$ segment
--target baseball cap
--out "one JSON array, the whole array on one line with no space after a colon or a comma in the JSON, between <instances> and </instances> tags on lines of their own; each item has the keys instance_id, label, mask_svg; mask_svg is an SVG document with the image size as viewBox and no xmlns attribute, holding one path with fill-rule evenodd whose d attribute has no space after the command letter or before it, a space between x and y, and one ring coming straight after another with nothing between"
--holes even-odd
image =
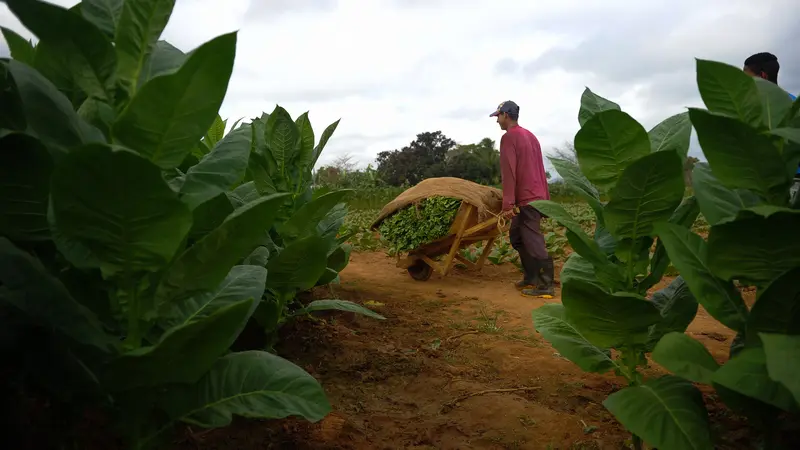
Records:
<instances>
[{"instance_id":1,"label":"baseball cap","mask_svg":"<svg viewBox=\"0 0 800 450\"><path fill-rule=\"evenodd\" d=\"M519 106L514 102L510 100L498 104L497 110L490 114L490 117L495 117L502 113L516 114L517 116L519 113Z\"/></svg>"}]
</instances>

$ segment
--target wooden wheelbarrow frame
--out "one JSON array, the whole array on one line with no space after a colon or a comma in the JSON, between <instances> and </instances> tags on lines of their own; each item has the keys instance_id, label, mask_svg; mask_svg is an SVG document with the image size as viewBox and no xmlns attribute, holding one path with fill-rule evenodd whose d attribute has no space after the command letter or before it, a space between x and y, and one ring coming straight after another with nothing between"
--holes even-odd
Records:
<instances>
[{"instance_id":1,"label":"wooden wheelbarrow frame","mask_svg":"<svg viewBox=\"0 0 800 450\"><path fill-rule=\"evenodd\" d=\"M416 249L409 251L405 257L398 257L397 266L406 270L412 278L418 281L427 281L435 271L444 277L448 274L457 261L462 263L470 269L480 271L484 265L495 244L497 237L507 230L498 227L499 216L496 216L479 223L478 209L473 205L463 201L451 226L448 235L437 240L423 245ZM461 249L482 241L487 241L477 261L473 263L458 253ZM446 254L444 261L437 261L433 258Z\"/></svg>"}]
</instances>

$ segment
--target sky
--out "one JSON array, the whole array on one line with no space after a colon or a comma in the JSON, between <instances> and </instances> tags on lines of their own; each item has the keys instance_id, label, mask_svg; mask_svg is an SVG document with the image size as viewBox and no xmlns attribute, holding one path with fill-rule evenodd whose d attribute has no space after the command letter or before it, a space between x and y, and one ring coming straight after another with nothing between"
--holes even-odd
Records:
<instances>
[{"instance_id":1,"label":"sky","mask_svg":"<svg viewBox=\"0 0 800 450\"><path fill-rule=\"evenodd\" d=\"M467 144L489 137L498 141L503 133L489 115L501 101L514 100L520 107L520 124L537 135L545 152L572 140L579 127L577 117L580 97L585 87L616 102L648 129L662 120L691 106L702 106L694 75L695 58L718 60L739 67L750 54L767 50L777 55L781 64L779 84L789 92L800 93L800 55L794 50L800 39L800 2L793 0L562 0L556 1L510 0L494 3L483 0L208 0L179 0L162 38L187 52L217 35L238 30L237 58L221 114L231 123L240 118L250 119L281 105L294 117L308 110L318 138L326 125L341 118L339 127L320 158L321 166L347 154L362 167L372 162L379 151L398 149L410 143L418 133L439 130L458 143ZM0 24L28 37L33 36L0 4ZM703 158L695 138L690 154ZM76 0L51 0L59 5L72 6ZM0 40L0 56L9 52Z\"/></svg>"}]
</instances>

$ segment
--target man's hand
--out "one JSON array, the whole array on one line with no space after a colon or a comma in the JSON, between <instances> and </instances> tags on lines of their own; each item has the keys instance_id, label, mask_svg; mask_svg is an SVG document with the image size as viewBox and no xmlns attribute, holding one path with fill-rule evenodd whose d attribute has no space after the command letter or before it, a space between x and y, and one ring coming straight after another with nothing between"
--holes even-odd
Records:
<instances>
[{"instance_id":1,"label":"man's hand","mask_svg":"<svg viewBox=\"0 0 800 450\"><path fill-rule=\"evenodd\" d=\"M517 213L515 208L514 208L507 210L503 210L500 215L502 217L508 219L513 218Z\"/></svg>"}]
</instances>

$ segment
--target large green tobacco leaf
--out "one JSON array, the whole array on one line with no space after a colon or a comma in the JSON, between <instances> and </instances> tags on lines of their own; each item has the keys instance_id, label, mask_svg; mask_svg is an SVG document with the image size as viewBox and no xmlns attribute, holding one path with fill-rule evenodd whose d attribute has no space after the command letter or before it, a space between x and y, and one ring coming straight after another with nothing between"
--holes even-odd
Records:
<instances>
[{"instance_id":1,"label":"large green tobacco leaf","mask_svg":"<svg viewBox=\"0 0 800 450\"><path fill-rule=\"evenodd\" d=\"M565 320L565 314L563 305L553 303L544 305L534 310L532 314L535 329L563 356L577 365L586 372L601 373L619 369L618 365L612 358L609 350L597 347L588 341L575 327Z\"/></svg>"},{"instance_id":2,"label":"large green tobacco leaf","mask_svg":"<svg viewBox=\"0 0 800 450\"><path fill-rule=\"evenodd\" d=\"M267 247L263 246L259 246L252 252L243 260L242 264L247 265L253 265L261 267L265 267L267 265L271 252Z\"/></svg>"},{"instance_id":3,"label":"large green tobacco leaf","mask_svg":"<svg viewBox=\"0 0 800 450\"><path fill-rule=\"evenodd\" d=\"M221 193L226 192L244 177L249 159L251 140L251 134L249 129L241 129L230 133L226 136L197 164L191 167L186 173L186 177L181 189L181 199L189 205L192 209Z\"/></svg>"},{"instance_id":4,"label":"large green tobacco leaf","mask_svg":"<svg viewBox=\"0 0 800 450\"><path fill-rule=\"evenodd\" d=\"M185 61L187 56L181 51L168 42L160 40L155 45L149 57L145 63L140 73L138 83L139 87L151 79L157 76L173 72L179 69Z\"/></svg>"},{"instance_id":5,"label":"large green tobacco leaf","mask_svg":"<svg viewBox=\"0 0 800 450\"><path fill-rule=\"evenodd\" d=\"M299 129L287 111L280 106L276 106L275 110L271 113L265 124L265 137L269 152L277 165L277 172L281 178L286 179L288 170L292 161L295 156L297 142L300 138Z\"/></svg>"},{"instance_id":6,"label":"large green tobacco leaf","mask_svg":"<svg viewBox=\"0 0 800 450\"><path fill-rule=\"evenodd\" d=\"M227 193L228 197L233 205L238 208L261 197L256 187L254 182L250 181L239 186L231 192Z\"/></svg>"},{"instance_id":7,"label":"large green tobacco leaf","mask_svg":"<svg viewBox=\"0 0 800 450\"><path fill-rule=\"evenodd\" d=\"M0 59L0 105L3 105L0 109L0 130L10 130L23 131L27 129L25 117L24 108L16 84L4 62Z\"/></svg>"},{"instance_id":8,"label":"large green tobacco leaf","mask_svg":"<svg viewBox=\"0 0 800 450\"><path fill-rule=\"evenodd\" d=\"M646 343L650 327L661 319L659 312L653 303L640 296L624 292L611 294L603 290L596 284L580 279L573 279L563 284L562 301L566 311L565 319L576 327L587 340L600 347L619 347Z\"/></svg>"},{"instance_id":9,"label":"large green tobacco leaf","mask_svg":"<svg viewBox=\"0 0 800 450\"><path fill-rule=\"evenodd\" d=\"M324 300L316 300L303 307L296 311L293 315L309 314L314 312L336 310L346 312L350 312L366 316L374 319L385 320L385 317L365 307L353 302L335 299L326 299Z\"/></svg>"},{"instance_id":10,"label":"large green tobacco leaf","mask_svg":"<svg viewBox=\"0 0 800 450\"><path fill-rule=\"evenodd\" d=\"M135 153L123 149L115 150L105 145L93 144L73 150L57 165L52 178L51 189L54 222L65 237L79 242L101 261L101 268L108 272L140 270L155 271L164 267L174 256L191 226L191 213L164 180L158 168Z\"/></svg>"},{"instance_id":11,"label":"large green tobacco leaf","mask_svg":"<svg viewBox=\"0 0 800 450\"><path fill-rule=\"evenodd\" d=\"M784 120L790 112L793 102L789 96L789 93L784 90L774 83L764 79L756 77L754 80L758 90L763 112L762 119L762 123L770 130L778 127Z\"/></svg>"},{"instance_id":12,"label":"large green tobacco leaf","mask_svg":"<svg viewBox=\"0 0 800 450\"><path fill-rule=\"evenodd\" d=\"M0 138L0 235L5 236L15 241L32 240L46 240L50 238L50 233L47 216L50 187L50 179L53 169L53 164L47 149L36 139L24 134L11 133Z\"/></svg>"},{"instance_id":13,"label":"large green tobacco leaf","mask_svg":"<svg viewBox=\"0 0 800 450\"><path fill-rule=\"evenodd\" d=\"M601 264L597 264L582 256L576 252L570 255L564 265L560 276L562 283L566 283L569 278L577 278L595 284L603 290L611 292L612 291L622 290L625 288L624 281L618 267L607 260ZM570 243L574 246L575 239L571 239ZM568 235L572 232L568 231Z\"/></svg>"},{"instance_id":14,"label":"large green tobacco leaf","mask_svg":"<svg viewBox=\"0 0 800 450\"><path fill-rule=\"evenodd\" d=\"M113 126L114 137L121 143L139 152L163 169L170 169L179 166L192 149L204 135L215 118L224 98L232 71L235 54L236 33L230 33L218 37L196 48L176 72L154 78L144 84Z\"/></svg>"},{"instance_id":15,"label":"large green tobacco leaf","mask_svg":"<svg viewBox=\"0 0 800 450\"><path fill-rule=\"evenodd\" d=\"M580 107L578 115L578 119L580 126L584 126L594 115L600 112L608 110L620 110L620 106L617 104L594 93L587 87L582 94L581 98Z\"/></svg>"},{"instance_id":16,"label":"large green tobacco leaf","mask_svg":"<svg viewBox=\"0 0 800 450\"><path fill-rule=\"evenodd\" d=\"M314 154L311 166L312 167L315 165L321 153L329 140L332 136L338 126L340 119L339 119L329 125L323 132L317 145L314 150Z\"/></svg>"},{"instance_id":17,"label":"large green tobacco leaf","mask_svg":"<svg viewBox=\"0 0 800 450\"><path fill-rule=\"evenodd\" d=\"M563 159L548 157L549 160L559 174L565 181L572 188L588 203L595 213L598 224L604 225L603 208L598 191L580 171L579 166L573 162Z\"/></svg>"},{"instance_id":18,"label":"large green tobacco leaf","mask_svg":"<svg viewBox=\"0 0 800 450\"><path fill-rule=\"evenodd\" d=\"M111 137L111 127L115 119L115 113L113 107L107 103L93 98L86 98L78 109L78 114L81 118L101 131L106 138Z\"/></svg>"},{"instance_id":19,"label":"large green tobacco leaf","mask_svg":"<svg viewBox=\"0 0 800 450\"><path fill-rule=\"evenodd\" d=\"M767 333L759 333L759 336L763 342L767 369L770 378L784 385L791 392L795 399L796 405L800 405L800 377L797 376L800 369L800 335L771 334Z\"/></svg>"},{"instance_id":20,"label":"large green tobacco leaf","mask_svg":"<svg viewBox=\"0 0 800 450\"><path fill-rule=\"evenodd\" d=\"M175 0L144 0L132 1L128 0L124 2L116 33L116 50L118 62L117 76L124 87L130 90L135 90L135 83L138 79L144 64L167 24L174 8Z\"/></svg>"},{"instance_id":21,"label":"large green tobacco leaf","mask_svg":"<svg viewBox=\"0 0 800 450\"><path fill-rule=\"evenodd\" d=\"M258 351L249 351L230 354L218 359L208 373L195 384L171 386L158 402L172 418L207 428L222 427L230 424L234 415L250 418L277 419L292 416L299 416L313 422L319 421L329 413L331 408L323 390L315 378L291 362L270 353Z\"/></svg>"},{"instance_id":22,"label":"large green tobacco leaf","mask_svg":"<svg viewBox=\"0 0 800 450\"><path fill-rule=\"evenodd\" d=\"M177 258L161 280L156 292L156 308L166 303L179 301L217 287L227 275L231 267L247 255L266 235L277 213L277 205L285 198L284 193L263 197L236 210L216 229L198 241Z\"/></svg>"},{"instance_id":23,"label":"large green tobacco leaf","mask_svg":"<svg viewBox=\"0 0 800 450\"><path fill-rule=\"evenodd\" d=\"M348 209L345 203L338 203L317 225L317 233L322 237L335 239L341 228L348 213Z\"/></svg>"},{"instance_id":24,"label":"large green tobacco leaf","mask_svg":"<svg viewBox=\"0 0 800 450\"><path fill-rule=\"evenodd\" d=\"M115 340L105 334L97 317L87 308L75 300L64 285L57 279L50 275L38 260L16 247L6 237L0 237L0 300L15 307L41 326L54 329L78 343L92 346L105 352L113 351L116 345Z\"/></svg>"},{"instance_id":25,"label":"large green tobacco leaf","mask_svg":"<svg viewBox=\"0 0 800 450\"><path fill-rule=\"evenodd\" d=\"M312 235L293 242L287 246L278 254L270 258L267 267L269 273L266 287L282 291L299 290L306 290L312 288L320 278L327 268L327 256L328 248L327 241L317 235Z\"/></svg>"},{"instance_id":26,"label":"large green tobacco leaf","mask_svg":"<svg viewBox=\"0 0 800 450\"><path fill-rule=\"evenodd\" d=\"M655 230L675 266L682 275L698 302L716 319L733 330L743 330L747 319L748 312L741 295L731 282L718 278L709 266L709 246L701 237L695 234L690 229L674 224L662 223L656 225Z\"/></svg>"},{"instance_id":27,"label":"large green tobacco leaf","mask_svg":"<svg viewBox=\"0 0 800 450\"><path fill-rule=\"evenodd\" d=\"M790 269L800 266L800 241L797 237L797 233L800 228L800 211L764 206L742 211L735 221L712 226L708 239L708 264L713 273L726 280L738 279L759 284L767 283L777 278Z\"/></svg>"},{"instance_id":28,"label":"large green tobacco leaf","mask_svg":"<svg viewBox=\"0 0 800 450\"><path fill-rule=\"evenodd\" d=\"M700 391L689 382L675 376L666 376L650 380L639 386L626 388L613 394L602 403L629 431L640 437L649 445L660 450L713 450L714 446L710 435L708 415Z\"/></svg>"},{"instance_id":29,"label":"large green tobacco leaf","mask_svg":"<svg viewBox=\"0 0 800 450\"><path fill-rule=\"evenodd\" d=\"M32 67L35 57L35 49L31 42L25 39L14 31L4 27L0 27L0 29L9 49L12 58L28 65Z\"/></svg>"},{"instance_id":30,"label":"large green tobacco leaf","mask_svg":"<svg viewBox=\"0 0 800 450\"><path fill-rule=\"evenodd\" d=\"M710 111L731 117L733 121L740 122L755 127L761 123L762 117L762 110L759 92L754 80L740 69L724 63L698 59L696 63L697 84L704 103ZM692 121L697 128L694 117ZM705 152L705 145L702 146Z\"/></svg>"},{"instance_id":31,"label":"large green tobacco leaf","mask_svg":"<svg viewBox=\"0 0 800 450\"><path fill-rule=\"evenodd\" d=\"M665 288L654 293L651 300L658 309L662 318L650 329L648 343L650 349L667 333L675 332L684 333L698 312L698 302L692 294L687 284L682 276L678 276Z\"/></svg>"},{"instance_id":32,"label":"large green tobacco leaf","mask_svg":"<svg viewBox=\"0 0 800 450\"><path fill-rule=\"evenodd\" d=\"M277 227L278 231L284 239L297 239L316 233L318 224L337 204L341 203L345 196L353 192L352 190L337 190L318 197L309 202L302 205L288 220Z\"/></svg>"},{"instance_id":33,"label":"large green tobacco leaf","mask_svg":"<svg viewBox=\"0 0 800 450\"><path fill-rule=\"evenodd\" d=\"M197 206L192 212L193 218L193 224L190 233L190 239L198 239L203 237L221 225L224 221L235 209L228 196L228 192L223 192Z\"/></svg>"},{"instance_id":34,"label":"large green tobacco leaf","mask_svg":"<svg viewBox=\"0 0 800 450\"><path fill-rule=\"evenodd\" d=\"M648 132L653 152L666 151L674 151L680 156L682 160L686 158L689 149L692 126L688 113L684 112L672 116L659 123Z\"/></svg>"},{"instance_id":35,"label":"large green tobacco leaf","mask_svg":"<svg viewBox=\"0 0 800 450\"><path fill-rule=\"evenodd\" d=\"M278 191L271 177L270 173L272 169L272 165L269 161L272 159L271 155L267 155L256 151L251 150L246 175L246 180L254 186L261 195L267 195L276 193ZM255 127L253 129L255 135Z\"/></svg>"},{"instance_id":36,"label":"large green tobacco leaf","mask_svg":"<svg viewBox=\"0 0 800 450\"><path fill-rule=\"evenodd\" d=\"M800 282L800 267L796 267L773 281L764 289L759 292L757 300L752 308L747 322L748 340L757 344L757 332L776 333L794 335L800 335Z\"/></svg>"},{"instance_id":37,"label":"large green tobacco leaf","mask_svg":"<svg viewBox=\"0 0 800 450\"><path fill-rule=\"evenodd\" d=\"M795 99L792 103L791 108L784 119L779 125L781 127L791 127L796 130L800 127L800 103Z\"/></svg>"},{"instance_id":38,"label":"large green tobacco leaf","mask_svg":"<svg viewBox=\"0 0 800 450\"><path fill-rule=\"evenodd\" d=\"M297 142L297 147L295 150L295 160L294 162L298 167L303 168L311 166L314 155L315 136L308 115L308 111L299 116L295 121L299 134L300 138Z\"/></svg>"},{"instance_id":39,"label":"large green tobacco leaf","mask_svg":"<svg viewBox=\"0 0 800 450\"><path fill-rule=\"evenodd\" d=\"M638 285L639 292L643 294L658 283L661 279L669 265L670 260L662 241L659 239L650 262L650 272ZM668 222L674 224L687 228L692 226L700 213L698 202L694 195L684 198L680 205L673 213Z\"/></svg>"},{"instance_id":40,"label":"large green tobacco leaf","mask_svg":"<svg viewBox=\"0 0 800 450\"><path fill-rule=\"evenodd\" d=\"M606 258L597 245L583 230L580 224L564 209L562 205L550 200L537 200L530 203L531 205L543 214L553 219L563 226L577 238L572 245L576 252L594 264L603 264L607 262Z\"/></svg>"},{"instance_id":41,"label":"large green tobacco leaf","mask_svg":"<svg viewBox=\"0 0 800 450\"><path fill-rule=\"evenodd\" d=\"M110 390L121 391L142 387L151 387L171 383L195 383L208 371L220 355L227 351L252 313L254 300L247 299L221 308L209 315L168 330L155 345L140 348L121 355L108 363L102 370L100 378Z\"/></svg>"},{"instance_id":42,"label":"large green tobacco leaf","mask_svg":"<svg viewBox=\"0 0 800 450\"><path fill-rule=\"evenodd\" d=\"M647 155L631 163L622 173L615 187L611 192L611 199L605 207L604 213L607 227L616 238L629 238L635 240L651 235L654 223L667 220L682 201L685 186L682 174L682 163L677 153L664 151Z\"/></svg>"},{"instance_id":43,"label":"large green tobacco leaf","mask_svg":"<svg viewBox=\"0 0 800 450\"><path fill-rule=\"evenodd\" d=\"M119 22L125 0L82 0L81 5L81 13L85 19L92 23L110 39L114 39L116 32L118 22Z\"/></svg>"},{"instance_id":44,"label":"large green tobacco leaf","mask_svg":"<svg viewBox=\"0 0 800 450\"><path fill-rule=\"evenodd\" d=\"M334 281L338 277L340 272L346 267L349 261L351 249L349 245L344 244L342 245L336 245L329 255L326 263L327 267L321 278L317 280L316 284L317 286L326 285Z\"/></svg>"},{"instance_id":45,"label":"large green tobacco leaf","mask_svg":"<svg viewBox=\"0 0 800 450\"><path fill-rule=\"evenodd\" d=\"M672 332L663 336L654 349L652 355L653 360L671 372L690 381L710 385L712 381L713 374L719 369L719 365L703 344L681 332Z\"/></svg>"},{"instance_id":46,"label":"large green tobacco leaf","mask_svg":"<svg viewBox=\"0 0 800 450\"><path fill-rule=\"evenodd\" d=\"M205 147L209 151L213 149L215 145L225 137L226 121L221 118L221 116L217 115L203 138L201 147ZM250 145L250 139L248 139L248 152ZM207 153L205 149L201 148L204 154ZM233 128L230 132L234 132Z\"/></svg>"},{"instance_id":47,"label":"large green tobacco leaf","mask_svg":"<svg viewBox=\"0 0 800 450\"><path fill-rule=\"evenodd\" d=\"M715 114L699 109L690 108L689 113L701 146L715 176L726 186L730 188L748 189L760 194L774 204L781 204L785 203L789 186L791 182L791 176L787 171L780 153L769 137L733 118Z\"/></svg>"},{"instance_id":48,"label":"large green tobacco leaf","mask_svg":"<svg viewBox=\"0 0 800 450\"><path fill-rule=\"evenodd\" d=\"M20 21L40 39L37 49L37 65L44 54L62 59L66 64L62 69L71 75L72 80L85 92L90 96L105 100L113 99L112 91L116 62L113 46L108 38L96 27L82 16L52 4L35 0L7 0L7 5Z\"/></svg>"},{"instance_id":49,"label":"large green tobacco leaf","mask_svg":"<svg viewBox=\"0 0 800 450\"><path fill-rule=\"evenodd\" d=\"M600 284L594 267L591 262L579 254L574 252L569 255L563 266L559 277L562 284L566 284L572 279L577 279L596 284Z\"/></svg>"},{"instance_id":50,"label":"large green tobacco leaf","mask_svg":"<svg viewBox=\"0 0 800 450\"><path fill-rule=\"evenodd\" d=\"M586 178L596 185L602 188L609 188L614 186L623 170L635 160L651 152L650 141L647 132L639 123L626 113L616 110L607 110L596 114L582 126L576 135L574 144L580 167Z\"/></svg>"},{"instance_id":51,"label":"large green tobacco leaf","mask_svg":"<svg viewBox=\"0 0 800 450\"><path fill-rule=\"evenodd\" d=\"M700 210L710 225L714 225L732 220L740 210L760 203L759 198L749 191L729 189L722 185L713 174L707 163L696 163L692 172L692 186L700 206Z\"/></svg>"},{"instance_id":52,"label":"large green tobacco leaf","mask_svg":"<svg viewBox=\"0 0 800 450\"><path fill-rule=\"evenodd\" d=\"M267 276L267 270L263 267L252 265L239 265L233 267L223 281L215 289L208 292L200 293L194 296L169 303L159 316L159 323L163 329L167 329L209 316L216 311L231 304L248 299L258 302L262 297Z\"/></svg>"},{"instance_id":53,"label":"large green tobacco leaf","mask_svg":"<svg viewBox=\"0 0 800 450\"><path fill-rule=\"evenodd\" d=\"M74 110L70 102L52 83L31 67L14 60L7 62L8 71L11 75L17 88L24 111L24 117L27 124L27 132L39 138L51 149L65 151L69 148L92 142L105 142L104 136L98 130L89 125L80 118Z\"/></svg>"},{"instance_id":54,"label":"large green tobacco leaf","mask_svg":"<svg viewBox=\"0 0 800 450\"><path fill-rule=\"evenodd\" d=\"M767 366L767 358L763 348L746 348L716 371L713 376L713 382L731 390L787 411L795 411L797 407L792 395L786 386L770 378Z\"/></svg>"}]
</instances>

